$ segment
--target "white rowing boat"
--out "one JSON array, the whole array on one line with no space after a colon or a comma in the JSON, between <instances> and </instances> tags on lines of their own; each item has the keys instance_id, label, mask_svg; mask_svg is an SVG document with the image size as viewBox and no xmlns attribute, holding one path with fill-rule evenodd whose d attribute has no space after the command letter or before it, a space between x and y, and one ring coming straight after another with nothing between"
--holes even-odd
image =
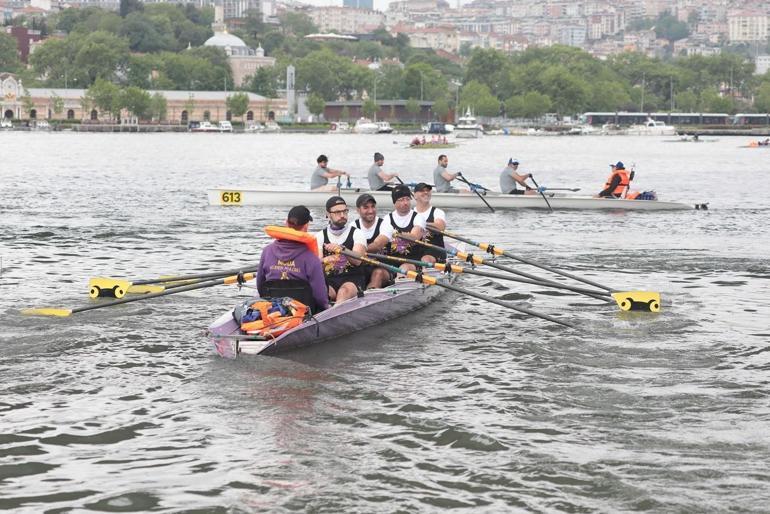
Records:
<instances>
[{"instance_id":1,"label":"white rowing boat","mask_svg":"<svg viewBox=\"0 0 770 514\"><path fill-rule=\"evenodd\" d=\"M269 355L319 343L354 333L405 315L423 307L434 300L446 290L442 287L424 285L412 279L397 279L395 284L387 288L366 290L362 296L353 298L317 314L295 327L272 339L261 338L243 333L233 315L233 309L229 310L214 322L208 329L209 338L216 352L221 356L227 358L234 358L241 354L250 355ZM434 270L426 270L424 274L442 275ZM454 281L456 275L450 274L446 280Z\"/></svg>"},{"instance_id":2,"label":"white rowing boat","mask_svg":"<svg viewBox=\"0 0 770 514\"><path fill-rule=\"evenodd\" d=\"M209 204L215 206L245 205L266 206L281 206L304 205L310 207L323 207L329 196L337 193L304 191L265 190L242 188L221 187L207 190ZM586 196L564 196L557 195L547 197L552 209L585 210L635 210L642 211L707 209L706 203L692 204L655 200L637 200L598 198ZM510 195L492 192L487 192L484 198L494 209L550 209L541 195ZM442 208L460 208L483 209L487 208L479 197L473 194L432 193L431 205ZM350 205L354 205L358 196L365 192L372 194L380 205L391 205L391 193L387 191L368 191L362 188L341 188L340 193Z\"/></svg>"}]
</instances>

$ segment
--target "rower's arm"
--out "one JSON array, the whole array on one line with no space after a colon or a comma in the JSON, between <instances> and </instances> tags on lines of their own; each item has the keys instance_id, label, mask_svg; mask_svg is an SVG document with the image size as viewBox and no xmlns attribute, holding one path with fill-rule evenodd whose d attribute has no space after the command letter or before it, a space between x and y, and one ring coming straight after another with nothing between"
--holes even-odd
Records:
<instances>
[{"instance_id":1,"label":"rower's arm","mask_svg":"<svg viewBox=\"0 0 770 514\"><path fill-rule=\"evenodd\" d=\"M457 173L451 173L445 170L446 171L442 171L441 176L446 180L451 182L457 178Z\"/></svg>"},{"instance_id":2,"label":"rower's arm","mask_svg":"<svg viewBox=\"0 0 770 514\"><path fill-rule=\"evenodd\" d=\"M379 234L372 243L367 246L367 251L371 253L378 253L386 246L389 241L388 237L382 234Z\"/></svg>"},{"instance_id":3,"label":"rower's arm","mask_svg":"<svg viewBox=\"0 0 770 514\"><path fill-rule=\"evenodd\" d=\"M521 174L514 172L512 172L512 177L516 182L525 187L526 190L530 190L532 189L526 182L527 179L531 177L531 174Z\"/></svg>"},{"instance_id":4,"label":"rower's arm","mask_svg":"<svg viewBox=\"0 0 770 514\"><path fill-rule=\"evenodd\" d=\"M390 174L383 172L385 171L379 171L378 176L384 181L389 181L398 176L398 173L394 173Z\"/></svg>"},{"instance_id":5,"label":"rower's arm","mask_svg":"<svg viewBox=\"0 0 770 514\"><path fill-rule=\"evenodd\" d=\"M326 173L325 172L324 177L328 178L332 178L340 176L349 175L347 172L341 170L333 169L328 169Z\"/></svg>"},{"instance_id":6,"label":"rower's arm","mask_svg":"<svg viewBox=\"0 0 770 514\"><path fill-rule=\"evenodd\" d=\"M359 244L353 244L353 252L357 253L358 255L365 256L367 251L366 245ZM357 266L361 265L361 261L353 258L349 258L349 262L354 265Z\"/></svg>"}]
</instances>

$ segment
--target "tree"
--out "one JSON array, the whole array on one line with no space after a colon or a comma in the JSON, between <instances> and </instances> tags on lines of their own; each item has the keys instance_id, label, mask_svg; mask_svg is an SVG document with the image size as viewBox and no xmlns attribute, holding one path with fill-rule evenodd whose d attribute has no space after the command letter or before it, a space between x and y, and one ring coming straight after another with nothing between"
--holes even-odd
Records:
<instances>
[{"instance_id":1,"label":"tree","mask_svg":"<svg viewBox=\"0 0 770 514\"><path fill-rule=\"evenodd\" d=\"M151 115L152 98L148 92L135 86L130 86L121 92L120 97L120 107L124 108L139 119L145 119L149 113Z\"/></svg>"},{"instance_id":2,"label":"tree","mask_svg":"<svg viewBox=\"0 0 770 514\"><path fill-rule=\"evenodd\" d=\"M350 111L349 107L346 105L342 108L340 116L340 120L349 120L350 118Z\"/></svg>"},{"instance_id":3,"label":"tree","mask_svg":"<svg viewBox=\"0 0 770 514\"><path fill-rule=\"evenodd\" d=\"M279 18L280 25L284 34L289 34L299 37L303 37L312 33L318 32L318 28L314 24L311 18L306 14L297 12L287 11L280 15Z\"/></svg>"},{"instance_id":4,"label":"tree","mask_svg":"<svg viewBox=\"0 0 770 514\"><path fill-rule=\"evenodd\" d=\"M233 116L238 117L243 117L248 109L249 103L249 97L247 93L243 92L238 92L227 97L226 102L226 106Z\"/></svg>"},{"instance_id":5,"label":"tree","mask_svg":"<svg viewBox=\"0 0 770 514\"><path fill-rule=\"evenodd\" d=\"M319 95L315 93L311 93L307 98L306 103L307 108L312 114L316 116L320 116L324 112L325 106L325 102L323 98Z\"/></svg>"},{"instance_id":6,"label":"tree","mask_svg":"<svg viewBox=\"0 0 770 514\"><path fill-rule=\"evenodd\" d=\"M471 53L466 70L464 82L476 81L486 85L493 94L498 95L503 93L503 87L511 68L509 61L503 53L493 49L485 49L475 48Z\"/></svg>"},{"instance_id":7,"label":"tree","mask_svg":"<svg viewBox=\"0 0 770 514\"><path fill-rule=\"evenodd\" d=\"M120 90L116 85L103 79L97 79L87 90L86 95L90 104L96 106L100 111L109 113L111 118L119 111L122 103L121 99Z\"/></svg>"},{"instance_id":8,"label":"tree","mask_svg":"<svg viewBox=\"0 0 770 514\"><path fill-rule=\"evenodd\" d=\"M488 86L475 80L472 80L464 85L460 94L460 111L462 112L469 108L477 115L488 116L496 116L499 112L500 103L496 97L492 95Z\"/></svg>"},{"instance_id":9,"label":"tree","mask_svg":"<svg viewBox=\"0 0 770 514\"><path fill-rule=\"evenodd\" d=\"M62 113L64 109L64 100L59 96L55 93L52 93L50 97L51 107L52 112L58 115Z\"/></svg>"},{"instance_id":10,"label":"tree","mask_svg":"<svg viewBox=\"0 0 770 514\"><path fill-rule=\"evenodd\" d=\"M120 0L119 11L120 16L124 18L130 14L137 11L142 11L144 6L140 0Z\"/></svg>"},{"instance_id":11,"label":"tree","mask_svg":"<svg viewBox=\"0 0 770 514\"><path fill-rule=\"evenodd\" d=\"M23 111L27 113L27 118L31 117L31 112L35 107L34 103L28 90L24 88L23 94L20 98L22 106Z\"/></svg>"},{"instance_id":12,"label":"tree","mask_svg":"<svg viewBox=\"0 0 770 514\"><path fill-rule=\"evenodd\" d=\"M680 112L695 112L698 102L698 98L696 94L689 90L674 94L675 104L676 109Z\"/></svg>"},{"instance_id":13,"label":"tree","mask_svg":"<svg viewBox=\"0 0 770 514\"><path fill-rule=\"evenodd\" d=\"M153 118L157 119L158 121L162 121L166 119L167 111L167 100L161 93L157 92L152 95L150 108L150 112Z\"/></svg>"},{"instance_id":14,"label":"tree","mask_svg":"<svg viewBox=\"0 0 770 514\"><path fill-rule=\"evenodd\" d=\"M760 112L764 112L765 113L770 112L770 80L765 80L759 87L756 95L754 100L756 109Z\"/></svg>"},{"instance_id":15,"label":"tree","mask_svg":"<svg viewBox=\"0 0 770 514\"><path fill-rule=\"evenodd\" d=\"M19 68L20 64L16 39L4 32L0 32L0 71L14 72Z\"/></svg>"},{"instance_id":16,"label":"tree","mask_svg":"<svg viewBox=\"0 0 770 514\"><path fill-rule=\"evenodd\" d=\"M378 108L377 104L375 103L373 99L369 98L363 102L362 109L363 115L368 118L373 118L376 112L377 112Z\"/></svg>"},{"instance_id":17,"label":"tree","mask_svg":"<svg viewBox=\"0 0 770 514\"><path fill-rule=\"evenodd\" d=\"M432 109L438 118L442 120L445 119L449 112L449 104L446 98L439 98L434 104Z\"/></svg>"},{"instance_id":18,"label":"tree","mask_svg":"<svg viewBox=\"0 0 770 514\"><path fill-rule=\"evenodd\" d=\"M194 112L196 104L193 93L190 93L187 100L185 102L183 106L184 110L186 110L188 114L188 118L191 118Z\"/></svg>"},{"instance_id":19,"label":"tree","mask_svg":"<svg viewBox=\"0 0 770 514\"><path fill-rule=\"evenodd\" d=\"M416 121L417 114L421 112L421 106L415 98L410 98L406 103L405 108L408 113L412 115L412 121Z\"/></svg>"},{"instance_id":20,"label":"tree","mask_svg":"<svg viewBox=\"0 0 770 514\"><path fill-rule=\"evenodd\" d=\"M256 94L271 98L275 98L277 95L276 79L273 67L261 67L256 70L255 75L252 75L248 82L248 89Z\"/></svg>"},{"instance_id":21,"label":"tree","mask_svg":"<svg viewBox=\"0 0 770 514\"><path fill-rule=\"evenodd\" d=\"M659 15L655 25L655 31L658 38L669 40L671 42L686 38L689 34L689 30L686 23L680 21L667 10Z\"/></svg>"}]
</instances>

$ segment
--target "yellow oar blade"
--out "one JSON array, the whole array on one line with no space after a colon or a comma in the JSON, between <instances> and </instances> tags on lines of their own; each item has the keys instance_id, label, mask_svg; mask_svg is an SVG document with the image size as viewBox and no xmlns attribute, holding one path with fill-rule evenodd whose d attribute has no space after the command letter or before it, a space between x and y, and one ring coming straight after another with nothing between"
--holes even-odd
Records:
<instances>
[{"instance_id":1,"label":"yellow oar blade","mask_svg":"<svg viewBox=\"0 0 770 514\"><path fill-rule=\"evenodd\" d=\"M625 291L621 292L615 292L611 294L622 311L640 311L659 312L661 308L661 300L660 293L656 292L638 291Z\"/></svg>"},{"instance_id":2,"label":"yellow oar blade","mask_svg":"<svg viewBox=\"0 0 770 514\"><path fill-rule=\"evenodd\" d=\"M117 279L106 277L94 277L89 280L89 296L94 299L100 297L108 297L123 298L128 291L132 284L128 280Z\"/></svg>"},{"instance_id":3,"label":"yellow oar blade","mask_svg":"<svg viewBox=\"0 0 770 514\"><path fill-rule=\"evenodd\" d=\"M150 285L131 285L127 291L130 294L142 294L162 292L166 290L166 286Z\"/></svg>"},{"instance_id":4,"label":"yellow oar blade","mask_svg":"<svg viewBox=\"0 0 770 514\"><path fill-rule=\"evenodd\" d=\"M31 308L27 309L24 309L20 312L24 315L49 316L66 317L72 314L72 309L42 308Z\"/></svg>"}]
</instances>

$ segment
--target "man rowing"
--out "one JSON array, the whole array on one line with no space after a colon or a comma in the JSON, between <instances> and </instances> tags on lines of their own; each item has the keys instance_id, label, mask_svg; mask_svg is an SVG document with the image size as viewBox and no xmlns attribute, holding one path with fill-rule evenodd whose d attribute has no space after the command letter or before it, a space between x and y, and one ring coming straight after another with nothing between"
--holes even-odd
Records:
<instances>
[{"instance_id":1,"label":"man rowing","mask_svg":"<svg viewBox=\"0 0 770 514\"><path fill-rule=\"evenodd\" d=\"M366 238L367 246L367 252L372 253L380 253L390 241L390 234L386 234L382 231L383 219L377 215L376 204L376 199L370 194L366 193L359 196L356 202L359 219L355 221L356 228L360 229ZM363 265L367 289L384 287L392 281L392 277L389 271L382 268L367 264Z\"/></svg>"},{"instance_id":2,"label":"man rowing","mask_svg":"<svg viewBox=\"0 0 770 514\"><path fill-rule=\"evenodd\" d=\"M368 178L370 190L375 191L391 191L394 185L388 182L399 176L398 173L393 173L389 174L383 171L382 167L384 163L384 157L381 153L377 152L374 155L374 162L368 171L367 178Z\"/></svg>"},{"instance_id":3,"label":"man rowing","mask_svg":"<svg viewBox=\"0 0 770 514\"><path fill-rule=\"evenodd\" d=\"M508 164L502 171L500 175L500 186L502 194L512 194L516 195L527 194L527 195L536 194L536 190L527 185L526 180L532 176L532 175L528 173L522 174L518 173L518 169L519 163L517 159L509 158ZM516 184L523 186L523 190L518 188Z\"/></svg>"},{"instance_id":4,"label":"man rowing","mask_svg":"<svg viewBox=\"0 0 770 514\"><path fill-rule=\"evenodd\" d=\"M603 190L598 193L595 197L606 198L621 198L630 184L630 179L628 174L626 171L622 162L619 161L615 164L610 164L611 169L611 173L606 182Z\"/></svg>"},{"instance_id":5,"label":"man rowing","mask_svg":"<svg viewBox=\"0 0 770 514\"><path fill-rule=\"evenodd\" d=\"M424 183L418 183L414 188L414 196L416 204L414 210L425 219L426 224L432 224L442 231L446 231L446 216L443 210L437 208L431 205L432 189L431 185ZM446 254L432 248L422 247L422 260L426 262L446 262ZM443 235L427 230L424 237L425 242L444 248L444 243Z\"/></svg>"},{"instance_id":6,"label":"man rowing","mask_svg":"<svg viewBox=\"0 0 770 514\"><path fill-rule=\"evenodd\" d=\"M311 191L337 191L337 186L333 184L331 185L328 184L330 178L334 178L344 176L350 176L347 172L340 170L328 168L328 157L322 154L317 159L317 167L314 171L311 177Z\"/></svg>"},{"instance_id":7,"label":"man rowing","mask_svg":"<svg viewBox=\"0 0 770 514\"><path fill-rule=\"evenodd\" d=\"M322 256L323 269L330 299L338 303L357 296L358 291L363 291L366 285L364 271L360 265L360 261L355 261L338 252L343 248L347 249L362 255L366 254L366 240L362 231L347 223L349 210L343 197L333 196L326 201L326 209L329 225L324 229L316 234L317 243L319 252Z\"/></svg>"},{"instance_id":8,"label":"man rowing","mask_svg":"<svg viewBox=\"0 0 770 514\"><path fill-rule=\"evenodd\" d=\"M286 222L287 230L277 230L268 234L277 239L264 248L261 255L256 279L258 291L261 297L266 298L291 297L307 305L314 314L329 307L327 289L323 269L315 248L316 242L314 237L307 233L308 225L312 218L306 206L294 206L289 212Z\"/></svg>"},{"instance_id":9,"label":"man rowing","mask_svg":"<svg viewBox=\"0 0 770 514\"><path fill-rule=\"evenodd\" d=\"M381 229L385 234L390 234L390 243L386 248L386 254L410 259L419 260L422 255L421 247L413 242L397 237L397 234L407 234L413 238L419 239L423 237L426 227L425 218L412 209L411 203L412 193L407 185L397 185L391 193L394 209L383 222ZM404 264L400 266L404 270L416 270L415 266L410 264Z\"/></svg>"},{"instance_id":10,"label":"man rowing","mask_svg":"<svg viewBox=\"0 0 770 514\"><path fill-rule=\"evenodd\" d=\"M433 179L437 192L442 193L459 193L458 189L451 186L451 182L460 176L460 172L452 173L447 170L448 162L448 157L443 154L438 156L438 164L433 173Z\"/></svg>"}]
</instances>

